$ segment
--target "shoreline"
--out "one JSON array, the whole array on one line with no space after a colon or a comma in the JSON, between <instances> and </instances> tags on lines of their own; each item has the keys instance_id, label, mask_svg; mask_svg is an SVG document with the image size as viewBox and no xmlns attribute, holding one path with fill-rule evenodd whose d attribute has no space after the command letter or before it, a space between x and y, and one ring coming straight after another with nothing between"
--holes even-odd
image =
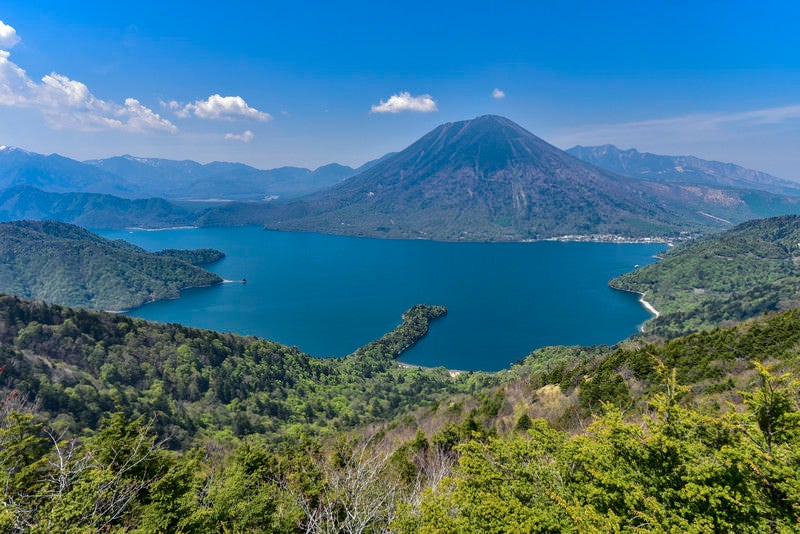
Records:
<instances>
[{"instance_id":1,"label":"shoreline","mask_svg":"<svg viewBox=\"0 0 800 534\"><path fill-rule=\"evenodd\" d=\"M660 312L648 301L644 299L645 293L639 293L637 292L640 296L639 302L655 317L652 318L656 318L660 317Z\"/></svg>"},{"instance_id":2,"label":"shoreline","mask_svg":"<svg viewBox=\"0 0 800 534\"><path fill-rule=\"evenodd\" d=\"M641 333L645 333L644 325L650 320L660 317L660 313L650 302L645 299L645 293L632 290L625 289L614 287L610 285L608 286L612 289L625 292L632 293L639 295L639 303L653 316L640 325L639 330Z\"/></svg>"},{"instance_id":3,"label":"shoreline","mask_svg":"<svg viewBox=\"0 0 800 534\"><path fill-rule=\"evenodd\" d=\"M645 309L654 316L645 321L640 325L639 330L641 333L645 333L645 324L651 320L660 317L660 313L649 301L645 300L645 293L636 292L639 296L639 301Z\"/></svg>"},{"instance_id":4,"label":"shoreline","mask_svg":"<svg viewBox=\"0 0 800 534\"><path fill-rule=\"evenodd\" d=\"M695 239L700 233L683 233L677 236L652 236L632 237L615 234L569 234L558 236L530 238L515 237L511 236L479 239L470 239L463 236L455 238L439 238L426 235L390 235L376 235L368 233L354 233L293 228L287 229L267 226L266 224L254 224L263 230L269 232L299 233L334 236L358 239L371 239L395 241L427 241L445 243L480 243L491 244L514 243L567 242L581 242L623 244L661 244L671 248L677 243Z\"/></svg>"},{"instance_id":5,"label":"shoreline","mask_svg":"<svg viewBox=\"0 0 800 534\"><path fill-rule=\"evenodd\" d=\"M125 230L132 231L141 231L152 232L174 230L180 230L197 229L201 227L188 225L186 226L180 226L157 228L131 227L126 227Z\"/></svg>"},{"instance_id":6,"label":"shoreline","mask_svg":"<svg viewBox=\"0 0 800 534\"><path fill-rule=\"evenodd\" d=\"M673 246L675 241L683 240L681 238L652 236L635 238L611 234L587 234L583 235L567 235L531 240L522 240L522 242L535 242L540 241L561 242L581 242L604 243L633 244L664 244L668 246Z\"/></svg>"}]
</instances>

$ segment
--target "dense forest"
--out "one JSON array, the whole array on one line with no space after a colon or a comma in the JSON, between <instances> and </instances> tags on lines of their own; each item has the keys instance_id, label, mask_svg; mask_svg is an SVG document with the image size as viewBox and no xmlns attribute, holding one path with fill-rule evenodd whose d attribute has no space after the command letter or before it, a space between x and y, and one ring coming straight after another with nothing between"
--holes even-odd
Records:
<instances>
[{"instance_id":1,"label":"dense forest","mask_svg":"<svg viewBox=\"0 0 800 534\"><path fill-rule=\"evenodd\" d=\"M645 331L656 335L670 337L741 320L769 311L783 310L800 306L800 216L790 215L774 218L749 221L724 232L703 237L678 245L664 253L660 261L614 279L609 283L612 287L642 293L660 312L661 316L648 322Z\"/></svg>"},{"instance_id":2,"label":"dense forest","mask_svg":"<svg viewBox=\"0 0 800 534\"><path fill-rule=\"evenodd\" d=\"M407 310L397 328L344 358L320 359L270 341L0 296L0 531L163 532L796 532L800 525L800 312L795 308L794 250L800 241L797 217L785 217L743 224L727 232L673 248L661 262L622 277L627 289L643 291L664 312L648 333L613 346L540 348L507 370L494 373L463 373L401 366L396 358L425 335L431 322L447 313L444 307L420 305ZM182 258L199 262L215 254L201 251ZM718 278L696 272L707 264L720 271ZM766 306L746 299L756 294L770 295ZM739 303L738 316L723 305ZM671 283L687 290L665 293ZM686 296L709 296L707 303Z\"/></svg>"},{"instance_id":3,"label":"dense forest","mask_svg":"<svg viewBox=\"0 0 800 534\"><path fill-rule=\"evenodd\" d=\"M219 260L225 254L212 250L184 251L168 250L153 254L121 240L110 241L74 225L51 221L18 221L10 223L0 223L0 291L25 297L36 298L63 305L106 310L126 310L154 300L178 297L181 289L205 286L221 283L221 277L197 266Z\"/></svg>"},{"instance_id":4,"label":"dense forest","mask_svg":"<svg viewBox=\"0 0 800 534\"><path fill-rule=\"evenodd\" d=\"M279 371L269 381L271 395L294 403L304 398L320 412L312 415L301 406L270 416L282 437L277 441L259 427L236 426L235 418L220 417L216 433L181 434L170 404L183 409L189 421L195 410L175 382L162 381L138 398L115 389L107 374L68 388L74 402L56 414L42 386L26 376L75 376L80 364L62 365L71 358L40 340L27 346L25 326L48 324L61 345L77 339L68 329L79 321L95 339L103 338L109 347L122 343L131 354L148 352L141 340L183 335L185 347L209 340L201 352L221 359L194 367L211 373L214 386L201 395L210 398L226 387L212 371L222 369L244 388L249 378L233 371L251 357L250 370L260 368L254 357L216 354L212 347L266 343L247 338L226 341L212 333L21 301L7 296L3 303L3 347L3 370L4 395L0 408L0 475L4 476L0 524L4 530L292 532L495 532L510 531L555 532L664 531L679 532L791 532L800 522L800 412L798 408L797 356L800 337L800 312L785 312L725 329L716 329L662 343L591 349L543 349L506 372L452 378L445 372L398 368L388 355L410 343L441 310L418 307L407 313L400 327L363 351L341 360L313 360L274 345L269 356ZM227 406L215 401L197 416L212 420L261 395L236 392ZM75 408L92 405L104 389L116 401L97 420ZM326 401L359 415L327 426ZM562 359L558 366L541 365L548 353ZM404 405L391 410L391 399L402 392ZM388 407L385 413L367 413L367 406ZM143 361L140 368L149 371L155 362Z\"/></svg>"},{"instance_id":5,"label":"dense forest","mask_svg":"<svg viewBox=\"0 0 800 534\"><path fill-rule=\"evenodd\" d=\"M169 439L168 446L185 449L197 438L222 435L241 436L256 433L274 439L300 433L323 434L393 417L410 406L417 406L444 393L462 391L481 385L465 375L454 380L446 371L398 368L394 358L427 333L429 321L446 313L442 307L416 306L406 312L398 328L343 359L317 359L292 348L265 340L184 327L177 324L157 324L125 316L33 303L6 296L0 298L0 342L3 348L0 363L6 369L0 381L7 390L17 390L34 395L42 412L50 416L57 429L75 433L96 427L103 415L120 409L127 418L157 417L153 428Z\"/></svg>"}]
</instances>

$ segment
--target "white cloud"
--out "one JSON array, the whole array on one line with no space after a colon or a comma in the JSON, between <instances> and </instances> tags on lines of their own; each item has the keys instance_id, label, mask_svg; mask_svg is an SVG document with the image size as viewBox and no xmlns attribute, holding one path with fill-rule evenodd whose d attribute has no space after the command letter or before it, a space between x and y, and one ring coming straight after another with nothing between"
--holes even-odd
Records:
<instances>
[{"instance_id":1,"label":"white cloud","mask_svg":"<svg viewBox=\"0 0 800 534\"><path fill-rule=\"evenodd\" d=\"M245 143L249 143L254 139L254 135L252 131L247 130L240 134L228 133L225 134L225 140L233 140L240 141Z\"/></svg>"},{"instance_id":2,"label":"white cloud","mask_svg":"<svg viewBox=\"0 0 800 534\"><path fill-rule=\"evenodd\" d=\"M8 59L10 55L8 51L0 50L0 105L11 106L23 106L31 104L30 100L36 88L34 83L30 80L24 70L19 67Z\"/></svg>"},{"instance_id":3,"label":"white cloud","mask_svg":"<svg viewBox=\"0 0 800 534\"><path fill-rule=\"evenodd\" d=\"M6 24L0 19L0 48L4 49L8 49L12 47L20 41L20 39L16 32L15 28L11 26Z\"/></svg>"},{"instance_id":4,"label":"white cloud","mask_svg":"<svg viewBox=\"0 0 800 534\"><path fill-rule=\"evenodd\" d=\"M379 104L371 106L371 112L376 113L398 113L404 111L429 112L438 111L436 103L429 94L425 94L418 96L413 96L408 92L401 92L401 93L393 95L386 101L381 100Z\"/></svg>"},{"instance_id":5,"label":"white cloud","mask_svg":"<svg viewBox=\"0 0 800 534\"><path fill-rule=\"evenodd\" d=\"M263 112L251 107L239 96L222 96L215 93L206 100L201 100L182 106L177 101L172 101L168 104L178 117L187 118L192 114L201 119L223 119L227 120L240 119L252 119L263 122L270 120L272 116L268 113Z\"/></svg>"},{"instance_id":6,"label":"white cloud","mask_svg":"<svg viewBox=\"0 0 800 534\"><path fill-rule=\"evenodd\" d=\"M127 118L126 124L129 129L140 131L155 130L160 130L172 133L177 132L177 129L173 124L142 104L138 100L128 97L125 101L125 109L117 111L117 116L121 116Z\"/></svg>"},{"instance_id":7,"label":"white cloud","mask_svg":"<svg viewBox=\"0 0 800 534\"><path fill-rule=\"evenodd\" d=\"M506 95L504 91L498 88L495 88L492 93L492 98L497 99L501 99L505 98Z\"/></svg>"},{"instance_id":8,"label":"white cloud","mask_svg":"<svg viewBox=\"0 0 800 534\"><path fill-rule=\"evenodd\" d=\"M156 131L177 132L177 128L170 122L132 98L126 99L125 104L121 105L100 99L93 95L85 84L54 72L43 77L40 83L33 81L24 70L9 60L9 52L0 50L0 105L15 107L25 107L38 109L44 116L51 127L57 129L71 129L83 131L93 131L114 129L133 132Z\"/></svg>"},{"instance_id":9,"label":"white cloud","mask_svg":"<svg viewBox=\"0 0 800 534\"><path fill-rule=\"evenodd\" d=\"M800 120L800 104L729 113L701 113L684 115L675 117L611 124L592 125L563 131L553 136L552 140L556 145L565 147L580 144L586 145L612 143L627 146L636 146L644 142L655 141L718 141L741 135L746 132L752 133L755 129Z\"/></svg>"}]
</instances>

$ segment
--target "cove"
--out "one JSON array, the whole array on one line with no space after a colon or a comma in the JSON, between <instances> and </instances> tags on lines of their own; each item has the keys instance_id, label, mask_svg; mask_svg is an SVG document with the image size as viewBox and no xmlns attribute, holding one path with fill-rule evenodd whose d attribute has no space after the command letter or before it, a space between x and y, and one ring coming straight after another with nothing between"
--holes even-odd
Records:
<instances>
[{"instance_id":1,"label":"cove","mask_svg":"<svg viewBox=\"0 0 800 534\"><path fill-rule=\"evenodd\" d=\"M127 240L148 250L212 247L224 251L228 257L206 268L233 282L213 287L185 290L179 299L152 303L127 313L131 316L265 338L297 347L316 356L343 356L394 328L405 310L418 303L445 305L449 314L433 324L427 337L403 355L402 362L464 370L500 370L541 346L613 344L633 334L650 315L638 301L638 295L612 290L606 285L610 278L651 262L664 245L557 242L511 243L450 243L416 240L403 241L356 238L308 233L269 232L257 227L99 231L106 238Z\"/></svg>"}]
</instances>

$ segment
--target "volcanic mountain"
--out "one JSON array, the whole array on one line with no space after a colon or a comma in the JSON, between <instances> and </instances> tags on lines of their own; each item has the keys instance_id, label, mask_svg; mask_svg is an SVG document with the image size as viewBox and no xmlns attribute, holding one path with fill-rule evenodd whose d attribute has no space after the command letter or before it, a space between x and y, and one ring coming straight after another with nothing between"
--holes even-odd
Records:
<instances>
[{"instance_id":1,"label":"volcanic mountain","mask_svg":"<svg viewBox=\"0 0 800 534\"><path fill-rule=\"evenodd\" d=\"M613 173L582 161L549 144L508 119L491 115L439 126L407 148L371 168L328 189L279 206L272 206L264 213L267 229L295 230L378 237L476 241L537 239L574 234L614 234L633 237L676 234L681 231L704 229L758 216L750 204L788 211L798 211L798 201L763 192L730 190L701 185L656 183Z\"/></svg>"}]
</instances>

